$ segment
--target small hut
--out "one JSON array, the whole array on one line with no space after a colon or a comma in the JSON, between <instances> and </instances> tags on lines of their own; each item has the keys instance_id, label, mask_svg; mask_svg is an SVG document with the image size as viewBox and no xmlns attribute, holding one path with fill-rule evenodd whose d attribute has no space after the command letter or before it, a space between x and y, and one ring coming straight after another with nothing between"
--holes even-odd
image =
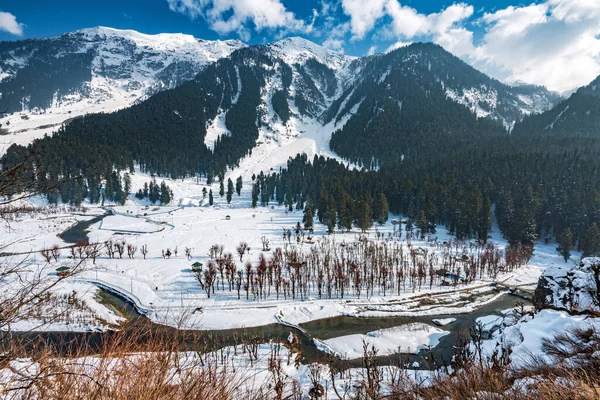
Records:
<instances>
[{"instance_id":1,"label":"small hut","mask_svg":"<svg viewBox=\"0 0 600 400\"><path fill-rule=\"evenodd\" d=\"M203 264L199 262L196 262L192 264L192 270L193 272L202 271Z\"/></svg>"}]
</instances>

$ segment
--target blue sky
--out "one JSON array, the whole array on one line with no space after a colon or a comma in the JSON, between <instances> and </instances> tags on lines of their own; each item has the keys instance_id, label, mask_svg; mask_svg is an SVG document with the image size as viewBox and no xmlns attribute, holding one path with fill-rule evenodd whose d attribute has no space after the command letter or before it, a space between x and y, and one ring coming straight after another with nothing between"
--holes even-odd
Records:
<instances>
[{"instance_id":1,"label":"blue sky","mask_svg":"<svg viewBox=\"0 0 600 400\"><path fill-rule=\"evenodd\" d=\"M384 51L416 41L432 41L496 78L510 82L516 80L545 85L554 90L564 91L588 82L600 73L600 0L466 0L462 2L439 0L169 0L36 0L3 0L0 4L0 40L50 37L78 29L100 25L123 29L133 29L145 33L180 32L206 39L241 39L249 44L262 43L293 35L301 36L330 48L357 56Z\"/></svg>"},{"instance_id":2,"label":"blue sky","mask_svg":"<svg viewBox=\"0 0 600 400\"><path fill-rule=\"evenodd\" d=\"M123 29L131 29L146 33L182 32L204 39L218 39L241 38L237 32L221 33L212 30L207 21L202 17L194 19L183 13L171 11L167 0L85 0L44 0L40 1L22 0L1 0L0 11L8 12L16 16L18 22L23 24L23 34L19 36L0 30L0 40L13 40L27 38L43 38L55 36L78 29L96 26L105 26ZM320 11L322 7L322 0L291 0L281 2L299 19L310 21L314 10ZM422 13L432 13L440 11L454 2L435 0L430 1L418 0L402 2L417 9ZM345 53L359 56L367 53L373 44L372 37L348 42L345 47ZM244 37L244 41L252 44L276 40L282 32L278 29L265 29L258 32L252 32L250 38ZM500 5L509 5L508 1L494 2L493 6L489 6L490 1L478 0L470 3L476 8L494 10ZM322 34L296 32L291 34L299 35L320 43L325 40ZM334 15L340 21L348 19L339 5ZM395 41L382 39L377 41L383 51L386 45L390 45ZM473 29L479 33L481 29L474 25Z\"/></svg>"}]
</instances>

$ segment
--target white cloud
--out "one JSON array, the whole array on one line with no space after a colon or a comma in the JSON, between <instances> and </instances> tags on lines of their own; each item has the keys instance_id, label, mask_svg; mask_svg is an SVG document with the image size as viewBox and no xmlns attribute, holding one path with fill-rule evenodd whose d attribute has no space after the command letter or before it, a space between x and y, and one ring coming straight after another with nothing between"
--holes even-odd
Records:
<instances>
[{"instance_id":1,"label":"white cloud","mask_svg":"<svg viewBox=\"0 0 600 400\"><path fill-rule=\"evenodd\" d=\"M549 0L543 3L520 7L511 7L484 15L481 20L486 32L472 60L476 66L508 81L518 80L543 85L553 90L564 91L586 84L600 74L600 2L593 0Z\"/></svg>"},{"instance_id":2,"label":"white cloud","mask_svg":"<svg viewBox=\"0 0 600 400\"><path fill-rule=\"evenodd\" d=\"M355 39L362 39L366 33L372 30L377 20L384 16L384 8L387 0L342 0L342 7L346 15L350 16L351 31Z\"/></svg>"},{"instance_id":3,"label":"white cloud","mask_svg":"<svg viewBox=\"0 0 600 400\"><path fill-rule=\"evenodd\" d=\"M474 50L472 33L459 24L471 17L474 11L473 7L464 3L454 4L441 11L440 13L422 14L415 9L407 6L403 6L396 0L388 0L386 4L386 11L392 20L390 30L398 37L402 39L410 39L417 37L426 36L455 54L460 56L469 54Z\"/></svg>"},{"instance_id":4,"label":"white cloud","mask_svg":"<svg viewBox=\"0 0 600 400\"><path fill-rule=\"evenodd\" d=\"M249 39L249 30L248 23L253 23L255 31L259 31L267 29L283 29L287 31L297 31L310 32L312 28L312 23L307 25L304 21L297 19L293 13L287 10L280 0L167 0L171 10L188 15L192 18L204 17L212 29L221 34L236 32L244 39ZM313 15L313 23L316 16L316 11Z\"/></svg>"},{"instance_id":5,"label":"white cloud","mask_svg":"<svg viewBox=\"0 0 600 400\"><path fill-rule=\"evenodd\" d=\"M384 53L388 53L402 47L410 46L409 45L413 43L412 42L408 42L398 41L387 48Z\"/></svg>"},{"instance_id":6,"label":"white cloud","mask_svg":"<svg viewBox=\"0 0 600 400\"><path fill-rule=\"evenodd\" d=\"M327 32L326 35L326 39L321 45L332 50L343 52L344 50L345 41L344 39L349 33L351 28L350 23L346 22L347 23L336 24L335 20L327 20L325 26L323 30Z\"/></svg>"},{"instance_id":7,"label":"white cloud","mask_svg":"<svg viewBox=\"0 0 600 400\"><path fill-rule=\"evenodd\" d=\"M344 41L340 39L328 38L322 44L322 46L331 50L342 52L343 52Z\"/></svg>"},{"instance_id":8,"label":"white cloud","mask_svg":"<svg viewBox=\"0 0 600 400\"><path fill-rule=\"evenodd\" d=\"M23 30L24 24L18 23L15 16L11 13L5 12L0 11L0 31L4 31L17 36L23 36Z\"/></svg>"},{"instance_id":9,"label":"white cloud","mask_svg":"<svg viewBox=\"0 0 600 400\"><path fill-rule=\"evenodd\" d=\"M374 55L376 53L377 47L378 46L374 45L370 47L367 53L368 56Z\"/></svg>"},{"instance_id":10,"label":"white cloud","mask_svg":"<svg viewBox=\"0 0 600 400\"><path fill-rule=\"evenodd\" d=\"M387 2L386 9L389 15L392 19L391 28L395 35L402 37L411 38L415 36L425 34L428 30L429 23L426 16L417 12L416 10L410 7L402 6L398 1L392 0Z\"/></svg>"}]
</instances>

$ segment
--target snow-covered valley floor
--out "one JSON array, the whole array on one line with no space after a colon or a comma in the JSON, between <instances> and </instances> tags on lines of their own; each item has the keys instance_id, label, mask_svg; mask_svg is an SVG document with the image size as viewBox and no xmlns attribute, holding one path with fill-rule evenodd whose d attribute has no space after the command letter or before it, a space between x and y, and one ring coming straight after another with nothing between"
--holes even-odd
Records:
<instances>
[{"instance_id":1,"label":"snow-covered valley floor","mask_svg":"<svg viewBox=\"0 0 600 400\"><path fill-rule=\"evenodd\" d=\"M283 240L283 229L292 229L303 217L302 211L287 211L285 207L274 204L264 207L250 208L250 182L245 175L241 197L234 194L231 205L218 195L218 183L211 187L216 200L214 206L205 205L209 199L203 198L202 189L207 186L190 179L166 182L174 192L174 207L148 206L130 197L126 205L105 207L89 206L85 214L64 210L48 216L25 214L3 227L2 237L8 245L2 252L10 253L33 252L28 261L39 266L46 264L37 251L57 245L61 247L68 246L58 235L78 221L86 220L110 210L113 214L90 226L88 235L90 242L123 241L138 248L132 259L127 256L109 258L103 251L94 264L87 262L86 271L67 279L83 291L95 291L98 286L110 289L133 301L140 310L156 322L180 326L185 315L184 327L196 329L229 329L264 325L284 321L294 325L317 319L346 315L372 317L390 315L435 315L464 313L494 299L486 293L492 278L477 279L468 285L453 287L436 285L413 289L407 286L398 292L384 293L376 290L368 296L360 296L349 290L343 299L334 294L331 299L319 299L314 290L301 300L272 294L265 299L246 299L246 292L242 289L240 299L236 290L220 290L224 283L218 278L217 289L210 299L201 287L192 269L192 264L199 262L205 265L209 262L209 248L215 244L223 245L226 252L231 252L238 269L242 270L246 261L256 265L262 252L268 257L278 248L291 248L306 252L327 238L336 243L356 241L359 235L358 231L328 235L324 226L316 222L312 243ZM496 280L508 286L533 287L543 269L550 265L563 265L552 244L539 243L536 248L534 256L528 265L509 273L500 273ZM386 225L373 227L368 233L370 240L379 240L393 232L392 216ZM430 241L412 239L412 246L432 252L441 251ZM134 192L152 178L138 172L132 176L132 187ZM63 249L58 261L51 261L52 268L74 262L68 249ZM235 249L241 241L247 243L250 249L240 261ZM501 249L506 244L495 230L491 241ZM436 235L438 242L452 239L440 226ZM198 207L177 207L178 202L202 204ZM270 251L261 252L263 239L268 239ZM174 255L164 259L162 252L169 248ZM433 301L423 302L421 297L428 292ZM466 301L464 294L483 293ZM148 253L145 259L139 250L147 245ZM185 247L190 249L190 259L185 254ZM235 180L235 171L229 175ZM94 295L86 300L93 302Z\"/></svg>"}]
</instances>

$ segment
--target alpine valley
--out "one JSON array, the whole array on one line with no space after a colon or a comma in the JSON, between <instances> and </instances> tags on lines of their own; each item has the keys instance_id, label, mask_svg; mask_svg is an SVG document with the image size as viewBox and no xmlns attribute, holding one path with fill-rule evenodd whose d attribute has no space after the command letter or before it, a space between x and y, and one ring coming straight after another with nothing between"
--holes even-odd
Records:
<instances>
[{"instance_id":1,"label":"alpine valley","mask_svg":"<svg viewBox=\"0 0 600 400\"><path fill-rule=\"evenodd\" d=\"M382 54L354 58L295 36L260 45L247 45L237 40L209 41L182 34L146 34L97 26L46 39L0 42L0 294L0 374L0 397L4 389L20 398L104 398L309 399L595 398L600 380L600 76L566 98L543 87L521 83L508 84L488 76L434 43L413 43Z\"/></svg>"}]
</instances>

